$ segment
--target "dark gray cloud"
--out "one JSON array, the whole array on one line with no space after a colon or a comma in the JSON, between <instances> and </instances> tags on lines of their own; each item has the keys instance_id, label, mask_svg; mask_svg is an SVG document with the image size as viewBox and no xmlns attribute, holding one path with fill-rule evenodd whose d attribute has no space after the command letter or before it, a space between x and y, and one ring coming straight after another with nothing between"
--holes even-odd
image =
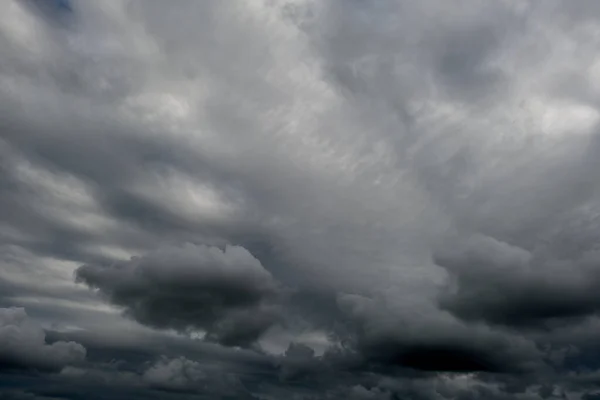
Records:
<instances>
[{"instance_id":1,"label":"dark gray cloud","mask_svg":"<svg viewBox=\"0 0 600 400\"><path fill-rule=\"evenodd\" d=\"M50 344L46 343L44 330L34 321L29 319L24 309L20 308L0 308L0 369L19 369L49 371L59 370L68 365L80 363L86 357L86 350L81 344L74 342L57 341Z\"/></svg>"},{"instance_id":2,"label":"dark gray cloud","mask_svg":"<svg viewBox=\"0 0 600 400\"><path fill-rule=\"evenodd\" d=\"M179 390L190 388L199 381L206 381L206 374L202 372L199 364L195 362L181 358L170 360L160 360L144 372L143 379L152 386L163 388Z\"/></svg>"},{"instance_id":3,"label":"dark gray cloud","mask_svg":"<svg viewBox=\"0 0 600 400\"><path fill-rule=\"evenodd\" d=\"M583 399L596 397L598 378L598 262L600 74L597 5L592 1L476 1L408 0L181 1L174 5L155 0L112 2L7 0L0 7L0 307L25 307L0 328L8 344L0 352L11 371L0 371L0 393L7 398L114 399L241 398L254 399Z\"/></svg>"},{"instance_id":4,"label":"dark gray cloud","mask_svg":"<svg viewBox=\"0 0 600 400\"><path fill-rule=\"evenodd\" d=\"M434 309L427 310L416 308L406 311L391 308L384 303L355 296L341 296L340 301L342 308L347 310L357 322L357 341L356 346L365 362L378 364L384 367L410 368L423 371L470 372L494 372L498 373L534 371L542 366L542 354L537 348L535 342L510 332L490 329L485 325L465 324L449 315Z\"/></svg>"},{"instance_id":5,"label":"dark gray cloud","mask_svg":"<svg viewBox=\"0 0 600 400\"><path fill-rule=\"evenodd\" d=\"M247 345L252 343L271 326L277 322L279 311L274 300L279 294L278 284L255 257L242 247L228 245L223 249L216 247L189 244L184 246L163 247L153 252L129 261L108 266L85 265L76 270L77 280L97 289L114 304L123 307L126 314L145 324L160 328L170 328L186 332L194 329L205 331L207 338L229 345Z\"/></svg>"},{"instance_id":6,"label":"dark gray cloud","mask_svg":"<svg viewBox=\"0 0 600 400\"><path fill-rule=\"evenodd\" d=\"M448 271L451 282L446 293L442 297L441 302L443 306L462 318L483 320L492 323L514 326L547 326L553 322L574 323L573 319L593 315L598 311L599 303L598 291L600 283L596 268L600 259L596 251L581 252L576 260L555 258L541 252L533 252L487 237L474 237L439 252L435 256L436 263Z\"/></svg>"}]
</instances>

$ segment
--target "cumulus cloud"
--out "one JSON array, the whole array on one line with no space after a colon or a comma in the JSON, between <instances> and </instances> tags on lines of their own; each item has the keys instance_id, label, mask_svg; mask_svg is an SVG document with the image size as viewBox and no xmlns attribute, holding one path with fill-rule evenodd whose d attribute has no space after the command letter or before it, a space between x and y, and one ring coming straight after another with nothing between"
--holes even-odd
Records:
<instances>
[{"instance_id":1,"label":"cumulus cloud","mask_svg":"<svg viewBox=\"0 0 600 400\"><path fill-rule=\"evenodd\" d=\"M160 360L143 373L143 380L152 385L162 388L175 389L184 389L188 388L202 380L206 380L206 374L202 372L200 365L196 362L188 360L184 358L178 358L170 360Z\"/></svg>"},{"instance_id":2,"label":"cumulus cloud","mask_svg":"<svg viewBox=\"0 0 600 400\"><path fill-rule=\"evenodd\" d=\"M208 397L214 397L239 396L250 399L254 398L245 388L241 381L242 375L234 373L217 365L211 365L190 360L184 357L174 358L170 359L162 357L145 370L141 376L143 384L148 385L152 388L156 388L168 391L197 393L197 391Z\"/></svg>"},{"instance_id":3,"label":"cumulus cloud","mask_svg":"<svg viewBox=\"0 0 600 400\"><path fill-rule=\"evenodd\" d=\"M362 386L358 385L353 387L352 387L349 394L349 398L355 400L386 400L391 398L391 393L380 390L382 389L376 388L368 389Z\"/></svg>"},{"instance_id":4,"label":"cumulus cloud","mask_svg":"<svg viewBox=\"0 0 600 400\"><path fill-rule=\"evenodd\" d=\"M247 345L254 341L278 320L278 311L273 300L278 294L278 285L271 275L251 253L239 246L227 246L223 249L211 246L187 244L183 246L164 247L140 257L108 266L85 265L76 270L77 280L101 291L113 304L124 307L126 313L142 323L161 328L170 328L182 331L205 330L207 337L228 345Z\"/></svg>"},{"instance_id":5,"label":"cumulus cloud","mask_svg":"<svg viewBox=\"0 0 600 400\"><path fill-rule=\"evenodd\" d=\"M176 6L155 0L110 2L9 0L0 5L0 306L26 306L31 318L11 317L9 343L34 345L1 347L11 360L43 369L45 356L59 361L45 369L56 369L78 360L81 348L62 340L71 336L88 348L87 363L62 375L12 376L10 391L69 398L91 393L99 398L174 398L198 395L173 389L217 379L209 364L233 379L220 385L229 396L264 399L409 398L421 399L518 398L593 398L600 349L595 338L598 325L599 150L600 48L598 3L590 0L570 1L387 0L179 1ZM54 325L45 342L37 322Z\"/></svg>"},{"instance_id":6,"label":"cumulus cloud","mask_svg":"<svg viewBox=\"0 0 600 400\"><path fill-rule=\"evenodd\" d=\"M80 343L59 341L50 344L45 342L45 333L41 326L34 321L30 319L23 308L0 308L0 369L25 369L49 371L59 370L67 365L83 361L86 355L86 350Z\"/></svg>"},{"instance_id":7,"label":"cumulus cloud","mask_svg":"<svg viewBox=\"0 0 600 400\"><path fill-rule=\"evenodd\" d=\"M290 344L283 355L280 362L281 374L281 378L285 380L297 378L305 374L318 373L323 366L315 356L314 350L309 346L299 343L290 343Z\"/></svg>"},{"instance_id":8,"label":"cumulus cloud","mask_svg":"<svg viewBox=\"0 0 600 400\"><path fill-rule=\"evenodd\" d=\"M537 249L532 252L488 237L477 236L435 253L436 262L447 270L450 276L450 285L440 300L443 306L462 318L483 320L492 323L514 326L538 326L566 319L567 323L574 318L595 315L600 305L598 294L600 279L596 268L600 259L596 250L586 251L577 254L577 259L555 257L542 249Z\"/></svg>"},{"instance_id":9,"label":"cumulus cloud","mask_svg":"<svg viewBox=\"0 0 600 400\"><path fill-rule=\"evenodd\" d=\"M354 295L342 295L340 299L340 306L356 321L357 339L356 347L367 362L376 362L388 367L403 367L426 371L474 372L501 372L534 370L540 366L541 355L534 342L506 331L493 330L485 325L466 324L450 315L434 308L413 306L409 309L389 307L384 300L373 300Z\"/></svg>"}]
</instances>

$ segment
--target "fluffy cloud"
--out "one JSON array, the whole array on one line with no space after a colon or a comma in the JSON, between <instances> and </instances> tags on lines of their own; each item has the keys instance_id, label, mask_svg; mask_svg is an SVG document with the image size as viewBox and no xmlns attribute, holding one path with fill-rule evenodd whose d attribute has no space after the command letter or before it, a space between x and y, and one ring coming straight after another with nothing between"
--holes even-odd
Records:
<instances>
[{"instance_id":1,"label":"fluffy cloud","mask_svg":"<svg viewBox=\"0 0 600 400\"><path fill-rule=\"evenodd\" d=\"M142 323L161 328L171 328L183 331L196 330L206 330L207 337L229 345L248 345L278 320L278 311L272 301L278 294L278 285L257 259L243 247L227 246L222 250L216 247L189 244L181 247L164 247L143 256L109 266L85 265L76 271L78 280L98 289L114 304L125 308L126 313Z\"/></svg>"},{"instance_id":2,"label":"fluffy cloud","mask_svg":"<svg viewBox=\"0 0 600 400\"><path fill-rule=\"evenodd\" d=\"M45 331L34 321L29 319L24 309L20 308L1 308L0 313L0 367L4 369L9 368L40 370L59 370L69 364L81 362L86 357L86 349L79 343L59 341L49 344L45 340Z\"/></svg>"}]
</instances>

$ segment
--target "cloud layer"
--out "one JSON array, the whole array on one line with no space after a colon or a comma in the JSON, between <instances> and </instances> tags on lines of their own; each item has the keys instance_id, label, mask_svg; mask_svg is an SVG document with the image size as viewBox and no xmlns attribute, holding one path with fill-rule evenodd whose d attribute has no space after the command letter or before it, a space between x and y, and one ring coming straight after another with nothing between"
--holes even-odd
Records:
<instances>
[{"instance_id":1,"label":"cloud layer","mask_svg":"<svg viewBox=\"0 0 600 400\"><path fill-rule=\"evenodd\" d=\"M598 395L599 260L599 168L600 6L590 0L565 1L387 0L178 1L176 5L153 0L108 2L8 0L0 4L0 342L0 398L77 399L195 398L276 399L592 399Z\"/></svg>"}]
</instances>

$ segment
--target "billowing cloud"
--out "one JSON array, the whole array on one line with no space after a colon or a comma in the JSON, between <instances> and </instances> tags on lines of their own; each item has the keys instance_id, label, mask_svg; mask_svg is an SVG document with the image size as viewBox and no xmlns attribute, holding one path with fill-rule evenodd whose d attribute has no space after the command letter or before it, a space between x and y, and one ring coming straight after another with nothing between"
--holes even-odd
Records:
<instances>
[{"instance_id":1,"label":"billowing cloud","mask_svg":"<svg viewBox=\"0 0 600 400\"><path fill-rule=\"evenodd\" d=\"M450 282L446 293L442 295L441 303L445 307L462 318L512 326L527 326L546 325L564 320L568 323L574 318L584 317L596 314L600 306L600 298L597 293L600 288L600 276L597 270L600 260L600 254L595 250L581 252L576 259L554 257L543 249L531 252L488 237L479 236L468 239L438 252L435 257L437 263L450 273Z\"/></svg>"},{"instance_id":2,"label":"billowing cloud","mask_svg":"<svg viewBox=\"0 0 600 400\"><path fill-rule=\"evenodd\" d=\"M206 380L206 376L202 371L198 363L182 358L168 360L160 360L143 373L143 379L151 385L162 388L173 389L188 389L198 382Z\"/></svg>"},{"instance_id":3,"label":"billowing cloud","mask_svg":"<svg viewBox=\"0 0 600 400\"><path fill-rule=\"evenodd\" d=\"M375 301L357 296L344 295L340 297L341 307L352 316L358 325L357 347L367 362L374 362L391 367L403 367L426 371L474 372L501 372L534 370L540 366L541 354L532 341L506 331L493 330L485 325L466 324L448 314L432 308L419 307L415 305L408 309L403 308L391 308L382 301Z\"/></svg>"},{"instance_id":4,"label":"billowing cloud","mask_svg":"<svg viewBox=\"0 0 600 400\"><path fill-rule=\"evenodd\" d=\"M208 396L235 396L246 395L247 398L252 398L243 385L239 376L221 368L189 360L184 357L169 359L163 357L155 362L144 371L141 377L142 382L152 388L156 388L169 391L190 392L190 393L201 392Z\"/></svg>"},{"instance_id":5,"label":"billowing cloud","mask_svg":"<svg viewBox=\"0 0 600 400\"><path fill-rule=\"evenodd\" d=\"M159 1L6 0L0 8L0 307L26 307L27 318L19 311L3 311L1 357L22 368L0 377L0 392L27 398L168 399L186 398L309 399L583 399L595 397L600 367L598 279L600 108L600 7L595 1L471 0L386 0L178 1L176 6Z\"/></svg>"},{"instance_id":6,"label":"billowing cloud","mask_svg":"<svg viewBox=\"0 0 600 400\"><path fill-rule=\"evenodd\" d=\"M114 304L123 307L126 313L142 323L161 328L170 328L186 332L194 329L206 332L208 338L230 345L243 345L251 343L278 320L278 310L273 301L278 294L278 284L251 253L239 246L226 246L223 250L217 247L189 245L164 247L143 256L109 266L85 265L76 270L77 279L100 291Z\"/></svg>"},{"instance_id":7,"label":"billowing cloud","mask_svg":"<svg viewBox=\"0 0 600 400\"><path fill-rule=\"evenodd\" d=\"M24 309L20 308L0 308L0 369L23 369L49 371L58 370L70 364L75 364L83 361L86 355L86 350L80 343L59 341L50 344L45 342L45 333L41 326L28 317Z\"/></svg>"}]
</instances>

